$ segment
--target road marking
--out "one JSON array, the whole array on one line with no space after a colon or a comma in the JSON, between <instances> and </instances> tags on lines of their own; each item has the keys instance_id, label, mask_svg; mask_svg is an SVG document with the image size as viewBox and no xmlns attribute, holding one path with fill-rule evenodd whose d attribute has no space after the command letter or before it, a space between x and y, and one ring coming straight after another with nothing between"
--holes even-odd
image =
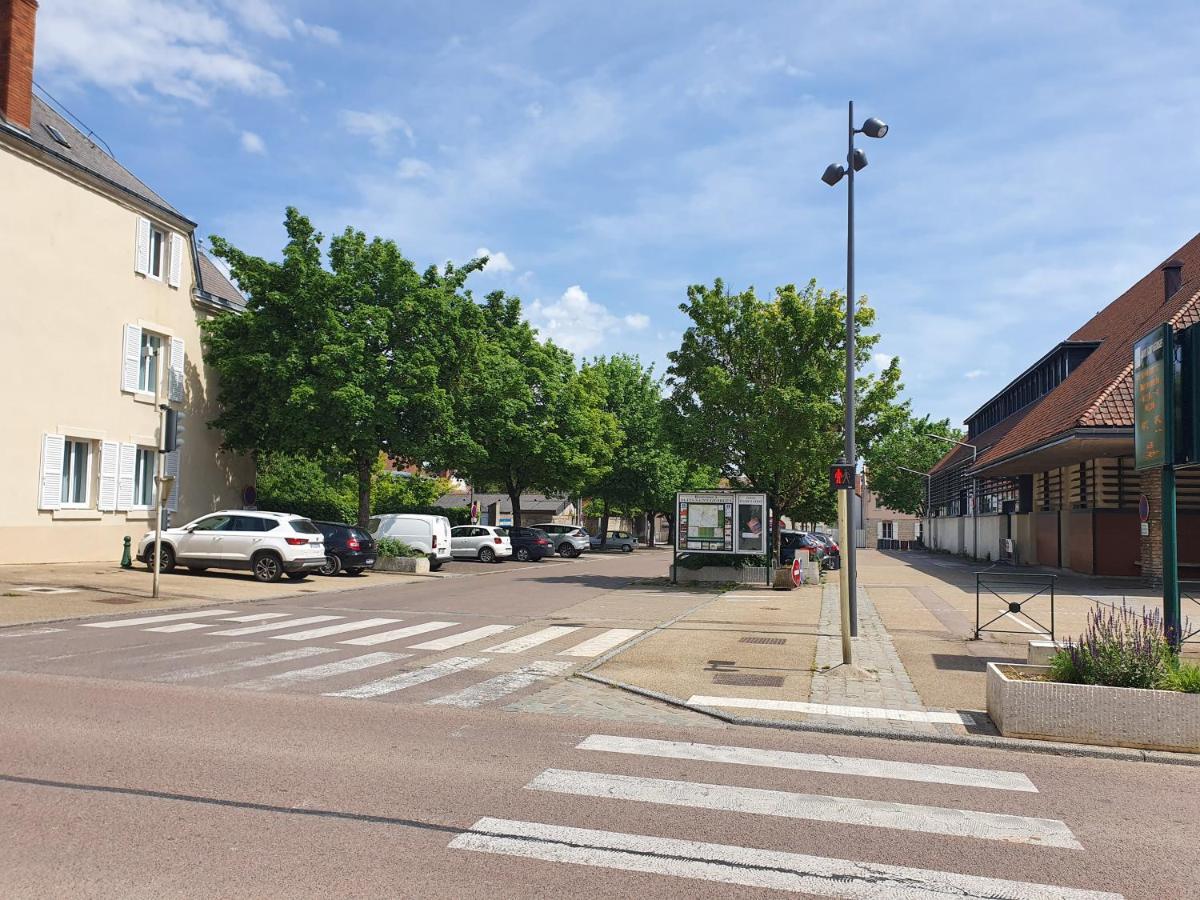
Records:
<instances>
[{"instance_id":1,"label":"road marking","mask_svg":"<svg viewBox=\"0 0 1200 900\"><path fill-rule=\"evenodd\" d=\"M486 649L481 652L496 653L520 653L578 630L579 626L551 626L532 633Z\"/></svg>"},{"instance_id":2,"label":"road marking","mask_svg":"<svg viewBox=\"0 0 1200 900\"><path fill-rule=\"evenodd\" d=\"M281 640L300 641L314 640L341 633L358 630L363 630L383 625L393 624L403 620L391 618L372 618L355 622L344 623L282 635L274 635L273 639Z\"/></svg>"},{"instance_id":3,"label":"road marking","mask_svg":"<svg viewBox=\"0 0 1200 900\"><path fill-rule=\"evenodd\" d=\"M239 689L265 691L310 682L393 662L410 657L412 654L381 652L376 652L361 656L301 669L280 673L255 680L243 682L231 686Z\"/></svg>"},{"instance_id":4,"label":"road marking","mask_svg":"<svg viewBox=\"0 0 1200 900\"><path fill-rule=\"evenodd\" d=\"M434 621L348 640L339 642L344 645L365 646L372 646L377 644L395 641L428 632L456 626L459 622Z\"/></svg>"},{"instance_id":5,"label":"road marking","mask_svg":"<svg viewBox=\"0 0 1200 900\"><path fill-rule=\"evenodd\" d=\"M888 709L753 698L740 698L694 695L687 701L687 705L696 706L761 709L804 713L814 715L838 717L878 719L964 725L975 725L974 717L964 713L941 711Z\"/></svg>"},{"instance_id":6,"label":"road marking","mask_svg":"<svg viewBox=\"0 0 1200 900\"><path fill-rule=\"evenodd\" d=\"M1018 618L1011 612L1006 612L1004 615L1033 633L1049 638L1050 637L1049 633L1037 628L1035 628L1026 622Z\"/></svg>"},{"instance_id":7,"label":"road marking","mask_svg":"<svg viewBox=\"0 0 1200 900\"><path fill-rule=\"evenodd\" d=\"M411 645L409 649L430 650L444 650L470 643L510 630L517 626L509 625L488 625L458 634L432 640L415 645Z\"/></svg>"},{"instance_id":8,"label":"road marking","mask_svg":"<svg viewBox=\"0 0 1200 900\"><path fill-rule=\"evenodd\" d=\"M642 633L641 629L610 629L592 638L559 653L558 655L581 657L594 657Z\"/></svg>"},{"instance_id":9,"label":"road marking","mask_svg":"<svg viewBox=\"0 0 1200 900\"><path fill-rule=\"evenodd\" d=\"M1120 894L906 867L726 845L484 817L449 843L449 848L597 867L648 873L852 900L935 900L949 897L1000 900L1124 900Z\"/></svg>"},{"instance_id":10,"label":"road marking","mask_svg":"<svg viewBox=\"0 0 1200 900\"><path fill-rule=\"evenodd\" d=\"M460 691L427 701L427 705L447 705L466 709L479 707L486 703L492 702L546 678L560 675L571 668L572 664L566 661L543 661L533 663L472 686Z\"/></svg>"},{"instance_id":11,"label":"road marking","mask_svg":"<svg viewBox=\"0 0 1200 900\"><path fill-rule=\"evenodd\" d=\"M159 624L171 621L226 615L232 614L232 610L207 610L142 617L131 619L127 619L89 623L84 623L83 627L104 628L133 627L134 626Z\"/></svg>"},{"instance_id":12,"label":"road marking","mask_svg":"<svg viewBox=\"0 0 1200 900\"><path fill-rule=\"evenodd\" d=\"M50 628L39 628L16 631L0 632L0 638L9 638L31 636L61 632L66 629L49 627Z\"/></svg>"},{"instance_id":13,"label":"road marking","mask_svg":"<svg viewBox=\"0 0 1200 900\"><path fill-rule=\"evenodd\" d=\"M247 668L253 668L296 660L334 651L330 649L317 647L302 647L261 657L220 663L168 673L150 680L170 683L232 672Z\"/></svg>"},{"instance_id":14,"label":"road marking","mask_svg":"<svg viewBox=\"0 0 1200 900\"><path fill-rule=\"evenodd\" d=\"M402 673L352 688L340 691L328 693L324 696L364 699L380 696L402 690L487 663L487 658L452 657L411 672Z\"/></svg>"},{"instance_id":15,"label":"road marking","mask_svg":"<svg viewBox=\"0 0 1200 900\"><path fill-rule=\"evenodd\" d=\"M601 735L592 735L577 745L576 749L750 766L759 766L792 770L952 785L978 788L1027 792L1039 792L1028 777L1020 772L892 761L888 760L770 750L732 746Z\"/></svg>"},{"instance_id":16,"label":"road marking","mask_svg":"<svg viewBox=\"0 0 1200 900\"><path fill-rule=\"evenodd\" d=\"M154 664L229 651L261 646L261 642L239 641L228 641L220 644L195 647L164 653L151 654L137 660L139 664L149 663Z\"/></svg>"},{"instance_id":17,"label":"road marking","mask_svg":"<svg viewBox=\"0 0 1200 900\"><path fill-rule=\"evenodd\" d=\"M294 620L287 622L276 622L214 632L210 634L222 636L237 636L281 630L301 625L312 624L340 619L344 617L335 615L318 615Z\"/></svg>"},{"instance_id":18,"label":"road marking","mask_svg":"<svg viewBox=\"0 0 1200 900\"><path fill-rule=\"evenodd\" d=\"M207 628L211 627L211 623L202 623L186 622L142 629L145 631L151 632L172 633Z\"/></svg>"},{"instance_id":19,"label":"road marking","mask_svg":"<svg viewBox=\"0 0 1200 900\"><path fill-rule=\"evenodd\" d=\"M552 769L547 769L526 785L527 789L590 797L629 800L675 806L774 816L792 819L838 823L1070 849L1083 850L1064 821L920 805L631 776Z\"/></svg>"},{"instance_id":20,"label":"road marking","mask_svg":"<svg viewBox=\"0 0 1200 900\"><path fill-rule=\"evenodd\" d=\"M238 622L250 622L281 618L291 615L293 613L260 613L258 614L244 615L221 619L221 621Z\"/></svg>"}]
</instances>

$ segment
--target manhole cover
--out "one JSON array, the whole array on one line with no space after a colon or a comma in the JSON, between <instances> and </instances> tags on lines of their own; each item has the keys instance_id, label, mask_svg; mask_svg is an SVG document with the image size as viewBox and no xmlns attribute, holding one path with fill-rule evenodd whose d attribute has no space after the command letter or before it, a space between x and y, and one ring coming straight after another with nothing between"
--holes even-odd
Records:
<instances>
[{"instance_id":1,"label":"manhole cover","mask_svg":"<svg viewBox=\"0 0 1200 900\"><path fill-rule=\"evenodd\" d=\"M786 638L748 636L740 639L740 643L763 645L782 645L786 644Z\"/></svg>"},{"instance_id":2,"label":"manhole cover","mask_svg":"<svg viewBox=\"0 0 1200 900\"><path fill-rule=\"evenodd\" d=\"M92 602L114 605L131 604L137 602L137 599L112 597L114 598L95 598Z\"/></svg>"},{"instance_id":3,"label":"manhole cover","mask_svg":"<svg viewBox=\"0 0 1200 900\"><path fill-rule=\"evenodd\" d=\"M784 682L784 676L728 673L715 674L713 680L714 684L754 687L782 687Z\"/></svg>"}]
</instances>

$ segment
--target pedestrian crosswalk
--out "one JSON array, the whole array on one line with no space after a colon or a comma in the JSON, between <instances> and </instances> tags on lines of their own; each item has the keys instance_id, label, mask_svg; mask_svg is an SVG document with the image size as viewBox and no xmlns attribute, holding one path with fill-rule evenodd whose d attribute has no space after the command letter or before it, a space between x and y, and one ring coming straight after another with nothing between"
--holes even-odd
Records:
<instances>
[{"instance_id":1,"label":"pedestrian crosswalk","mask_svg":"<svg viewBox=\"0 0 1200 900\"><path fill-rule=\"evenodd\" d=\"M1039 874L1058 871L1052 854L1078 854L1085 848L1064 820L989 810L987 797L1012 810L1009 794L1037 804L1038 789L1025 773L926 763L593 734L575 746L580 768L547 768L525 784L525 790L564 797L563 808L578 810L567 797L594 797L586 825L594 826L610 815L617 821L638 821L655 835L580 826L576 823L482 816L449 843L449 849L831 897L914 900L939 897L1006 898L1025 900L1120 900L1120 893L1011 878L1002 857L976 852L978 846L1007 846L1018 852L1042 854L1025 870ZM807 850L825 840L830 856L694 839L715 837L713 820L693 821L655 812L658 807L681 807L732 814L726 820L733 840L746 841L747 816L806 821ZM983 871L983 875L893 864L895 859L873 860L892 836L915 832L943 842L914 844L916 855L928 846L924 861L957 861ZM709 776L688 780L590 770L592 764L628 764L643 772L656 759L674 761L671 768ZM819 791L823 774L843 792L860 782L869 799ZM852 826L863 838L854 843L863 859L843 858L848 846L838 826ZM778 779L775 789L744 784L752 772L760 782ZM939 803L911 802L919 791L933 792ZM797 774L802 772L806 793L777 788L792 787ZM944 805L946 796L963 797L963 809ZM906 801L879 799L879 794L894 790ZM548 819L544 802L535 806Z\"/></svg>"}]
</instances>

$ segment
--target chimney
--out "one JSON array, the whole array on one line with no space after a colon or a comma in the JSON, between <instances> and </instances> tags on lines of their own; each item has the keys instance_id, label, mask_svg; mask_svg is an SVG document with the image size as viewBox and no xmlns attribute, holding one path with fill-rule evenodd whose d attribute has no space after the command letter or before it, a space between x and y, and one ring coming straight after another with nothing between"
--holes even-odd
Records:
<instances>
[{"instance_id":1,"label":"chimney","mask_svg":"<svg viewBox=\"0 0 1200 900\"><path fill-rule=\"evenodd\" d=\"M1172 259L1161 266L1163 273L1164 295L1164 303L1169 301L1182 285L1182 271L1183 263L1177 259Z\"/></svg>"},{"instance_id":2,"label":"chimney","mask_svg":"<svg viewBox=\"0 0 1200 900\"><path fill-rule=\"evenodd\" d=\"M30 128L32 99L35 21L38 5L37 0L0 0L0 116L9 123L26 131Z\"/></svg>"}]
</instances>

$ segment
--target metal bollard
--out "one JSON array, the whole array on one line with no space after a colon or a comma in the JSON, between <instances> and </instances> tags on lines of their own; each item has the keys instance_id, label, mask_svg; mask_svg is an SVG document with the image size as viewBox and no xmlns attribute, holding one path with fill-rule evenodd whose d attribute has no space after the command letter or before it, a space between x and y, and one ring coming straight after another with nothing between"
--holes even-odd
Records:
<instances>
[{"instance_id":1,"label":"metal bollard","mask_svg":"<svg viewBox=\"0 0 1200 900\"><path fill-rule=\"evenodd\" d=\"M127 569L132 568L131 547L131 537L127 535L123 540L123 552L120 564L121 567Z\"/></svg>"}]
</instances>

